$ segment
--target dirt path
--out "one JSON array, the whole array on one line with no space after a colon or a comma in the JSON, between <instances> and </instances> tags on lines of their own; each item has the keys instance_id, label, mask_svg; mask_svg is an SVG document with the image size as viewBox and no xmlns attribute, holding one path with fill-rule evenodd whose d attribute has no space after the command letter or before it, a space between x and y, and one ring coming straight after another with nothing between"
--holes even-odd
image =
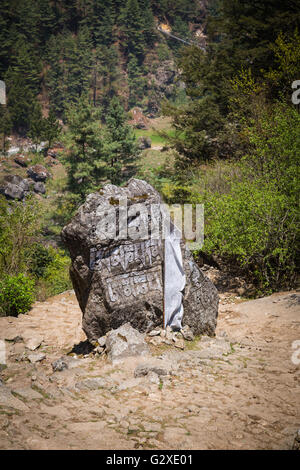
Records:
<instances>
[{"instance_id":1,"label":"dirt path","mask_svg":"<svg viewBox=\"0 0 300 470\"><path fill-rule=\"evenodd\" d=\"M28 315L22 315L18 318L0 318L0 337L6 344L7 368L1 372L3 383L0 387L0 449L249 449L291 449L296 431L300 426L300 407L299 366L291 361L300 358L292 347L293 342L300 339L299 293L280 293L267 298L245 302L223 293L222 297L216 339L205 338L188 344L183 352L171 346L153 348L153 356L142 360L136 358L113 366L102 356L73 357L67 370L53 373L51 363L71 350L74 345L85 339L81 329L81 314L73 293L67 292L42 303L37 303ZM143 361L169 366L172 375L162 376L159 384L154 376L134 378L134 368ZM30 339L42 344L33 353L24 347ZM46 356L41 362L31 363L27 357L39 353Z\"/></svg>"}]
</instances>

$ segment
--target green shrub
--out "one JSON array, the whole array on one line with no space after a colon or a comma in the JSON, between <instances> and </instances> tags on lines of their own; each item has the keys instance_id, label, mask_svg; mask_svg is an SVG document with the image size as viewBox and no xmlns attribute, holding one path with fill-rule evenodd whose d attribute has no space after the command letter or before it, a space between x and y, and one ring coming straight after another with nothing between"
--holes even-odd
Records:
<instances>
[{"instance_id":1,"label":"green shrub","mask_svg":"<svg viewBox=\"0 0 300 470\"><path fill-rule=\"evenodd\" d=\"M27 271L28 257L28 252L40 228L42 217L42 212L41 207L36 199L27 197L26 201L6 201L4 197L0 196L0 276L5 275L13 275Z\"/></svg>"},{"instance_id":2,"label":"green shrub","mask_svg":"<svg viewBox=\"0 0 300 470\"><path fill-rule=\"evenodd\" d=\"M297 260L299 256L299 238L300 233L299 206L300 180L299 169L300 143L300 116L297 110L283 103L277 103L271 109L263 110L257 121L252 120L246 129L252 148L239 164L239 172L231 180L227 179L224 193L217 191L206 194L206 203L205 207L206 219L205 234L206 238L204 247L207 251L217 253L225 258L234 260L255 279L261 291L274 290L295 285L297 270Z\"/></svg>"},{"instance_id":3,"label":"green shrub","mask_svg":"<svg viewBox=\"0 0 300 470\"><path fill-rule=\"evenodd\" d=\"M72 288L72 284L69 276L70 258L64 254L63 250L56 250L50 246L47 251L52 258L52 260L45 269L43 277L39 280L38 285L38 297L41 301L50 296L53 296Z\"/></svg>"},{"instance_id":4,"label":"green shrub","mask_svg":"<svg viewBox=\"0 0 300 470\"><path fill-rule=\"evenodd\" d=\"M28 252L29 260L29 270L36 278L40 278L44 276L46 270L49 265L54 260L54 256L52 252L47 248L40 243L34 243Z\"/></svg>"},{"instance_id":5,"label":"green shrub","mask_svg":"<svg viewBox=\"0 0 300 470\"><path fill-rule=\"evenodd\" d=\"M229 194L215 194L210 197L210 201L205 206L206 219L204 251L211 253L217 253L226 260L236 263L255 280L261 291L269 291L286 286L292 286L295 280L297 248L296 240L297 236L297 209L290 205L290 198L280 193L274 184L255 181L245 181L241 183L233 183Z\"/></svg>"},{"instance_id":6,"label":"green shrub","mask_svg":"<svg viewBox=\"0 0 300 470\"><path fill-rule=\"evenodd\" d=\"M35 299L34 281L28 277L23 274L19 274L14 276L5 276L0 282L0 314L3 316L16 316L19 314L24 313L28 311L32 305Z\"/></svg>"}]
</instances>

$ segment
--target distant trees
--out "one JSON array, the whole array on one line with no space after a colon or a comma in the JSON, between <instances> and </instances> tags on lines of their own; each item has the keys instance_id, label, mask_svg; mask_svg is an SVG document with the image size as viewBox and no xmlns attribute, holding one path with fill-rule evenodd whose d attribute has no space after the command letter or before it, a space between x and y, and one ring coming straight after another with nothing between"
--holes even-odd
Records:
<instances>
[{"instance_id":1,"label":"distant trees","mask_svg":"<svg viewBox=\"0 0 300 470\"><path fill-rule=\"evenodd\" d=\"M34 124L30 124L30 117L38 102L50 100L50 107L62 120L68 104L73 103L83 94L92 93L94 106L102 106L105 110L118 85L124 87L124 98L129 100L130 107L142 101L148 102L142 98L151 93L150 87L146 87L148 70L143 60L152 53L154 61L161 60L161 54L156 54L156 43L161 41L156 29L154 15L161 21L167 20L176 30L188 31L188 21L197 18L198 4L187 0L178 0L157 2L153 0L41 0L37 2L33 0L2 0L0 8L0 78L6 81L7 89L7 105L13 130L24 135L33 130ZM170 53L171 41L167 47L167 41L163 37L162 42ZM177 50L179 46L172 43L172 48Z\"/></svg>"},{"instance_id":2,"label":"distant trees","mask_svg":"<svg viewBox=\"0 0 300 470\"><path fill-rule=\"evenodd\" d=\"M9 111L7 107L0 104L0 148L3 153L5 153L7 149L7 138L10 134L12 129L12 123Z\"/></svg>"},{"instance_id":3,"label":"distant trees","mask_svg":"<svg viewBox=\"0 0 300 470\"><path fill-rule=\"evenodd\" d=\"M89 102L87 98L83 96L74 104L70 107L67 113L68 130L65 138L67 150L63 159L67 169L69 189L83 199L87 193L100 187L102 182L108 179L114 184L118 184L127 179L126 168L137 158L138 152L134 134L132 130L126 123L126 116L123 108L118 98L114 96L105 115L105 126L102 125L99 109L95 109Z\"/></svg>"},{"instance_id":4,"label":"distant trees","mask_svg":"<svg viewBox=\"0 0 300 470\"><path fill-rule=\"evenodd\" d=\"M264 82L265 93L278 97L292 86L287 82L295 73L296 64L299 63L299 34L294 33L296 26L300 25L300 15L295 2L282 3L278 0L271 0L271 2L224 0L216 4L208 23L208 46L205 54L196 47L188 47L184 49L179 60L179 67L182 71L182 78L186 85L186 92L189 98L187 105L178 107L165 104L164 113L173 119L176 135L170 139L170 143L181 155L176 161L185 167L187 160L196 163L218 157L227 158L235 154L236 148L240 148L239 125L234 116L233 103L236 98L235 92L232 86L232 81L239 71L249 69L255 83ZM239 113L243 116L251 101L247 98L243 107L239 107Z\"/></svg>"},{"instance_id":5,"label":"distant trees","mask_svg":"<svg viewBox=\"0 0 300 470\"><path fill-rule=\"evenodd\" d=\"M68 185L70 190L82 198L89 192L96 189L105 175L105 168L103 162L103 147L100 116L99 110L93 108L86 97L82 96L76 103L69 106L66 115L67 117L68 131L66 135L66 152L64 160L68 175Z\"/></svg>"},{"instance_id":6,"label":"distant trees","mask_svg":"<svg viewBox=\"0 0 300 470\"><path fill-rule=\"evenodd\" d=\"M145 50L145 44L143 32L144 21L143 20L143 13L140 8L138 0L127 0L126 4L121 12L119 21L121 26L122 36L122 46L127 56L131 53L141 62L144 56Z\"/></svg>"},{"instance_id":7,"label":"distant trees","mask_svg":"<svg viewBox=\"0 0 300 470\"><path fill-rule=\"evenodd\" d=\"M138 62L137 58L133 54L129 54L128 69L129 100L128 98L129 109L136 105L140 105L145 95L145 91L147 83L145 76L143 75L141 67L138 66Z\"/></svg>"},{"instance_id":8,"label":"distant trees","mask_svg":"<svg viewBox=\"0 0 300 470\"><path fill-rule=\"evenodd\" d=\"M37 101L35 100L40 87L40 81L41 63L34 49L23 40L19 39L14 46L10 65L4 76L7 89L7 105L9 109L13 125L18 132L23 133L27 131L29 127L29 118L33 102Z\"/></svg>"},{"instance_id":9,"label":"distant trees","mask_svg":"<svg viewBox=\"0 0 300 470\"><path fill-rule=\"evenodd\" d=\"M126 173L124 176L124 171L126 171L126 167L136 159L138 155L138 150L134 133L131 127L126 122L126 116L123 108L118 98L114 97L112 99L105 118L106 126L104 134L104 145L105 159L107 163L107 170L109 178L113 184L119 184L126 179Z\"/></svg>"}]
</instances>

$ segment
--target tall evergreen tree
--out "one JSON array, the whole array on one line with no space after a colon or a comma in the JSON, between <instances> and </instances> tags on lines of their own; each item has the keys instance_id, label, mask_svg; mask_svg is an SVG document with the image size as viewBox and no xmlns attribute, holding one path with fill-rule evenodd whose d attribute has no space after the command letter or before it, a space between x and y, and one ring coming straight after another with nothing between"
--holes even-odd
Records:
<instances>
[{"instance_id":1,"label":"tall evergreen tree","mask_svg":"<svg viewBox=\"0 0 300 470\"><path fill-rule=\"evenodd\" d=\"M59 137L61 130L61 126L57 119L53 109L50 109L49 114L47 118L44 118L43 129L43 139L45 139L47 143L47 149L51 148L53 141Z\"/></svg>"},{"instance_id":2,"label":"tall evergreen tree","mask_svg":"<svg viewBox=\"0 0 300 470\"><path fill-rule=\"evenodd\" d=\"M0 146L1 152L5 153L8 147L8 143L7 138L10 134L12 129L12 121L7 107L3 105L0 105L0 137L1 141Z\"/></svg>"},{"instance_id":3,"label":"tall evergreen tree","mask_svg":"<svg viewBox=\"0 0 300 470\"><path fill-rule=\"evenodd\" d=\"M44 119L42 115L42 111L40 103L36 101L33 105L30 112L29 119L29 128L28 135L32 140L33 144L36 146L36 150L38 145L41 141L43 137L44 129Z\"/></svg>"},{"instance_id":4,"label":"tall evergreen tree","mask_svg":"<svg viewBox=\"0 0 300 470\"><path fill-rule=\"evenodd\" d=\"M120 20L122 32L122 44L124 48L127 55L130 53L134 55L141 61L142 61L145 51L145 45L143 31L144 24L141 10L139 5L138 0L127 0L126 4L120 15Z\"/></svg>"},{"instance_id":5,"label":"tall evergreen tree","mask_svg":"<svg viewBox=\"0 0 300 470\"><path fill-rule=\"evenodd\" d=\"M92 107L85 96L81 96L76 104L70 105L66 114L67 118L68 130L65 138L66 144L66 151L64 159L67 171L69 188L73 193L78 194L83 200L87 193L97 188L100 184L102 179L105 175L105 165L103 162L104 158L101 128L99 110Z\"/></svg>"},{"instance_id":6,"label":"tall evergreen tree","mask_svg":"<svg viewBox=\"0 0 300 470\"><path fill-rule=\"evenodd\" d=\"M114 97L111 101L106 117L106 127L104 135L104 150L108 167L108 176L113 184L119 184L128 178L129 166L138 156L138 151L134 134L132 128L126 124L126 116L123 108L118 98Z\"/></svg>"},{"instance_id":7,"label":"tall evergreen tree","mask_svg":"<svg viewBox=\"0 0 300 470\"><path fill-rule=\"evenodd\" d=\"M156 35L155 28L155 23L153 13L151 7L150 0L139 0L140 9L142 14L143 32L144 40L148 47L152 46L155 40Z\"/></svg>"},{"instance_id":8,"label":"tall evergreen tree","mask_svg":"<svg viewBox=\"0 0 300 470\"><path fill-rule=\"evenodd\" d=\"M104 112L106 111L112 97L116 94L117 88L117 83L119 76L119 67L118 69L119 57L118 52L116 47L113 44L110 48L99 46L96 49L93 55L93 69L92 73L93 97L94 106L100 105Z\"/></svg>"},{"instance_id":9,"label":"tall evergreen tree","mask_svg":"<svg viewBox=\"0 0 300 470\"><path fill-rule=\"evenodd\" d=\"M130 108L136 105L140 105L145 95L146 84L147 82L144 76L143 76L141 67L138 66L138 62L136 57L132 54L129 55L128 70L129 97L128 103Z\"/></svg>"},{"instance_id":10,"label":"tall evergreen tree","mask_svg":"<svg viewBox=\"0 0 300 470\"><path fill-rule=\"evenodd\" d=\"M95 45L104 45L108 46L112 44L114 40L114 36L113 31L115 20L115 11L113 3L113 0L94 0L93 21L93 27L92 31Z\"/></svg>"}]
</instances>

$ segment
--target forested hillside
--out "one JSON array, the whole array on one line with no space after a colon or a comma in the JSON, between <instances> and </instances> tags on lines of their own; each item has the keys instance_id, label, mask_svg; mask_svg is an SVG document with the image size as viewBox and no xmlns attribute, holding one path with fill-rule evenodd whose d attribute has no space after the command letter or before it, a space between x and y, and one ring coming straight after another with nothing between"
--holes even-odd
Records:
<instances>
[{"instance_id":1,"label":"forested hillside","mask_svg":"<svg viewBox=\"0 0 300 470\"><path fill-rule=\"evenodd\" d=\"M177 34L185 39L191 37L196 30L203 27L206 13L206 2L182 0L169 1L133 0L122 1L116 0L12 0L5 0L1 2L0 19L0 76L6 82L8 93L8 108L11 129L19 133L26 134L39 118L41 104L45 114L49 108L54 111L57 117L64 119L66 108L84 94L89 95L95 107L106 109L111 98L116 94L121 96L123 105L128 109L136 105L141 106L146 113L154 114L159 111L161 99L166 96L175 100L178 92L177 88L160 80L156 70L163 64L167 71L175 67L173 60L182 44L167 38L157 31L157 24L165 23Z\"/></svg>"}]
</instances>

